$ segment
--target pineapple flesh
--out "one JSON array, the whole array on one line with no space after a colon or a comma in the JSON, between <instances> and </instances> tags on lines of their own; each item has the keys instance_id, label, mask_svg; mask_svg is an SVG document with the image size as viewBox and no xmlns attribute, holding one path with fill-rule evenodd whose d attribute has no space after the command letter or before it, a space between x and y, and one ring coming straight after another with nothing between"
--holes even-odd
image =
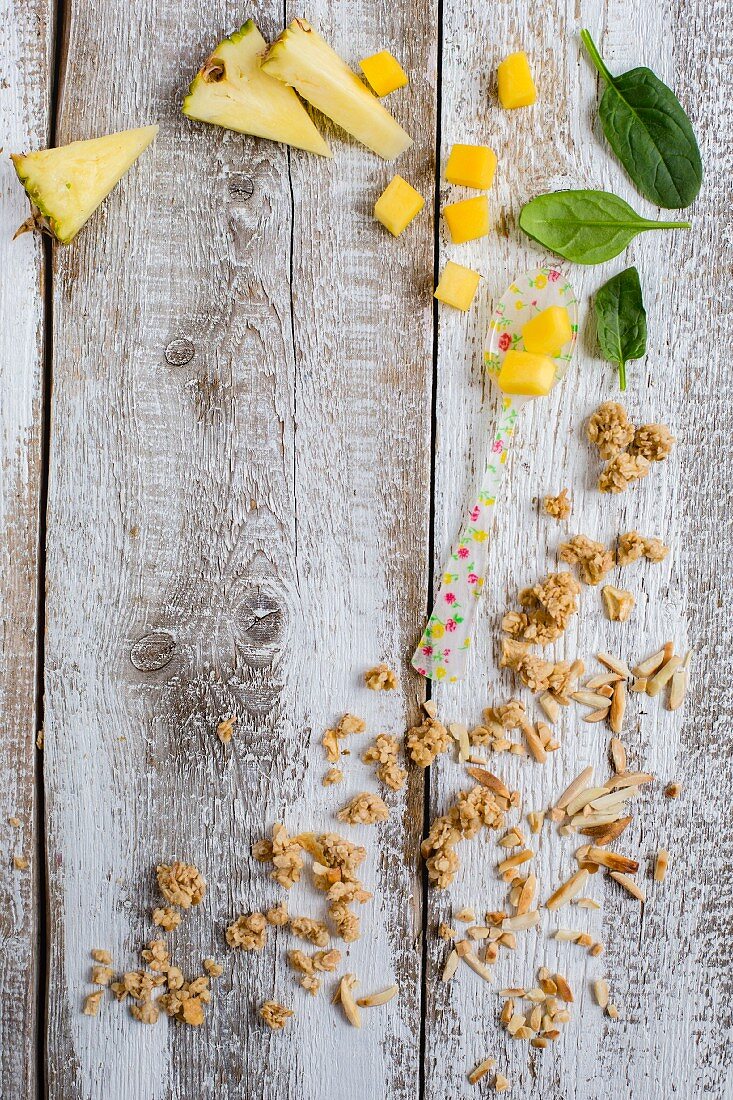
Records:
<instances>
[{"instance_id":1,"label":"pineapple flesh","mask_svg":"<svg viewBox=\"0 0 733 1100\"><path fill-rule=\"evenodd\" d=\"M412 145L412 139L339 56L313 29L305 20L296 19L268 49L262 62L262 70L297 90L301 96L367 147L387 161L393 160Z\"/></svg>"},{"instance_id":2,"label":"pineapple flesh","mask_svg":"<svg viewBox=\"0 0 733 1100\"><path fill-rule=\"evenodd\" d=\"M293 90L261 70L260 61L267 44L253 21L249 20L235 33L221 42L196 76L182 107L183 113L192 119L221 126L236 131L280 142L328 157L333 154Z\"/></svg>"},{"instance_id":3,"label":"pineapple flesh","mask_svg":"<svg viewBox=\"0 0 733 1100\"><path fill-rule=\"evenodd\" d=\"M69 243L126 172L157 135L159 126L153 125L86 140L76 141L61 147L36 151L25 155L11 154L16 171L30 199L32 214L15 235L34 228L51 234L61 243Z\"/></svg>"}]
</instances>

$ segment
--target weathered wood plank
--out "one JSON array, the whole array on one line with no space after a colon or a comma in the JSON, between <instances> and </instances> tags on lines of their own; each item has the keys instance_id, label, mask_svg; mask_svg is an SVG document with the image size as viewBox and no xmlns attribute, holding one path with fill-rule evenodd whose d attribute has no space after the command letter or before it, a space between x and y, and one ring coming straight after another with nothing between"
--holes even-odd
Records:
<instances>
[{"instance_id":1,"label":"weathered wood plank","mask_svg":"<svg viewBox=\"0 0 733 1100\"><path fill-rule=\"evenodd\" d=\"M596 186L614 190L641 210L647 209L588 122L595 115L596 81L578 46L577 31L585 25L595 32L614 71L647 62L678 91L698 127L707 174L705 189L692 212L695 229L690 235L651 235L635 243L625 256L599 269L571 269L570 277L584 300L610 275L632 262L639 266L649 318L649 355L631 369L627 406L634 419L669 422L680 441L671 460L620 498L601 497L594 487L599 467L583 438L583 421L599 400L617 394L613 372L597 359L587 305L583 312L580 355L565 387L524 415L498 520L472 670L463 685L442 687L435 694L444 717L475 722L483 704L502 701L516 690L495 668L499 618L515 602L517 590L554 568L556 546L565 532L538 511L538 498L567 484L574 495L574 514L566 530L606 540L634 527L672 543L671 560L661 566L635 566L615 576L637 594L638 608L624 628L603 620L598 590L584 589L579 619L556 649L557 657L591 657L600 645L633 660L668 637L697 649L694 696L683 716L672 717L648 701L632 703L625 739L632 763L655 772L661 781L635 807L635 821L619 847L641 857L649 901L644 909L606 882L593 880L588 892L603 902L602 915L572 910L572 917L544 917L541 933L520 934L518 951L500 956L493 989L466 970L446 990L438 981L444 946L431 938L427 1038L427 1098L473 1095L465 1073L479 1060L492 1053L520 1096L589 1099L603 1096L728 1095L731 1084L721 1045L729 1023L729 979L716 954L730 934L724 866L731 861L726 825L731 766L721 739L730 705L720 694L721 661L730 650L730 629L724 603L730 536L724 516L729 480L731 420L721 350L730 249L716 215L729 204L730 153L719 144L728 108L717 90L730 48L722 37L728 6L709 2L687 5L670 23L667 12L649 5L583 3L579 9L560 1L541 8L509 4L483 9L446 2L442 132L444 156L454 140L483 140L497 149L500 165L492 198L497 234L460 250L445 244L442 254L481 269L486 278L481 307L464 318L441 310L440 331L435 570L439 570L483 462L486 425L497 412L497 397L484 393L480 351L493 300L519 272L543 256L514 227L522 202L542 191L565 186ZM494 988L530 982L541 963L566 972L577 996L572 1019L556 1051L530 1051L526 1043L506 1041L497 1021L500 1002ZM544 807L587 762L605 779L608 732L584 725L573 710L561 722L562 748L545 767L497 756L495 770L523 792L525 810ZM463 845L464 865L452 891L429 896L430 929L461 905L498 909L506 894L493 869L500 850L479 840ZM505 52L526 48L539 78L540 98L532 110L504 114L495 104L489 75ZM534 863L543 900L571 868L577 840L560 838L546 825ZM606 943L606 955L593 960L577 947L547 939L547 930L561 925L588 928ZM441 812L460 782L456 764L442 760L432 781L432 813ZM607 975L622 1020L605 1021L589 994L591 978ZM663 888L645 878L650 859L659 845L670 848L673 867ZM681 777L686 790L679 804L665 801L660 785Z\"/></svg>"},{"instance_id":2,"label":"weathered wood plank","mask_svg":"<svg viewBox=\"0 0 733 1100\"><path fill-rule=\"evenodd\" d=\"M272 935L262 955L233 955L224 945L223 930L237 913L275 902L280 892L248 852L276 819L294 829L334 827L334 809L374 777L356 759L367 740L356 738L342 788L322 789L321 730L347 708L368 718L370 731L401 730L416 701L414 683L392 697L370 696L359 679L369 663L406 656L424 610L429 502L424 488L403 524L404 502L414 494L414 471L429 468L432 227L426 212L405 243L386 238L368 216L373 199L391 174L377 159L335 136L333 163L191 124L177 113L186 80L241 12L229 4L190 13L182 36L179 4L149 0L128 14L109 4L72 8L60 118L60 141L159 119L162 134L71 248L56 255L55 390L48 534L47 771L51 912L50 1093L54 1098L229 1097L414 1096L417 1088L420 913L415 854L422 817L421 778L393 802L392 820L384 830L353 830L370 848L364 877L377 896L363 913L365 935L345 961L367 990L398 977L401 1003L373 1013L357 1035L327 1001L332 983L312 1002L286 967L287 934ZM80 1015L91 946L111 948L117 967L132 967L153 931L154 865L177 857L197 863L209 884L205 903L170 937L176 959L192 975L210 953L226 963L204 1029L142 1027L111 1001L94 1021ZM351 61L388 41L420 77L395 108L419 141L403 168L429 193L434 116L434 37L420 5L384 12L380 24L321 2L309 16ZM255 1009L270 996L292 1005L298 1014L284 1035L265 1033ZM290 897L292 911L320 912L323 902L305 885ZM232 711L241 719L227 750L214 737L218 718ZM281 30L279 8L259 5L263 34ZM416 287L424 313L413 320Z\"/></svg>"},{"instance_id":3,"label":"weathered wood plank","mask_svg":"<svg viewBox=\"0 0 733 1100\"><path fill-rule=\"evenodd\" d=\"M51 5L44 0L25 4L0 3L0 53L3 59L0 86L0 130L5 151L0 180L0 411L0 797L0 1095L9 1100L24 1100L34 1094L36 1083L36 1028L38 961L39 882L44 872L36 861L36 636L39 504L41 463L43 364L43 250L40 241L27 236L13 242L13 233L28 214L28 204L7 154L45 145L49 122ZM15 869L12 857L23 856L30 862L27 870ZM17 818L21 825L14 827L8 819Z\"/></svg>"}]
</instances>

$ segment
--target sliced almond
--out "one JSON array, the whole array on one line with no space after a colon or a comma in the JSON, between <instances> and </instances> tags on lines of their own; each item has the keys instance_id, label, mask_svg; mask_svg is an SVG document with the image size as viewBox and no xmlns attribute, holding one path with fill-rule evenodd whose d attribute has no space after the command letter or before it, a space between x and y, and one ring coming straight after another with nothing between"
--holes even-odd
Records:
<instances>
[{"instance_id":1,"label":"sliced almond","mask_svg":"<svg viewBox=\"0 0 733 1100\"><path fill-rule=\"evenodd\" d=\"M593 770L592 766L588 766L574 779L562 793L555 804L558 810L563 810L575 796L585 789L591 779L593 774Z\"/></svg>"},{"instance_id":2,"label":"sliced almond","mask_svg":"<svg viewBox=\"0 0 733 1100\"><path fill-rule=\"evenodd\" d=\"M449 731L459 745L459 762L466 762L470 755L470 741L467 727L464 724L454 723L448 726Z\"/></svg>"},{"instance_id":3,"label":"sliced almond","mask_svg":"<svg viewBox=\"0 0 733 1100\"><path fill-rule=\"evenodd\" d=\"M640 772L627 772L622 775L615 775L605 782L604 787L610 791L631 786L639 786L654 781L655 778L653 774Z\"/></svg>"},{"instance_id":4,"label":"sliced almond","mask_svg":"<svg viewBox=\"0 0 733 1100\"><path fill-rule=\"evenodd\" d=\"M520 1028L524 1027L526 1022L526 1017L521 1013L515 1012L506 1025L507 1030L512 1036L516 1035Z\"/></svg>"},{"instance_id":5,"label":"sliced almond","mask_svg":"<svg viewBox=\"0 0 733 1100\"><path fill-rule=\"evenodd\" d=\"M494 1067L496 1061L490 1057L485 1059L474 1068L468 1075L468 1080L470 1084L474 1085Z\"/></svg>"},{"instance_id":6,"label":"sliced almond","mask_svg":"<svg viewBox=\"0 0 733 1100\"><path fill-rule=\"evenodd\" d=\"M607 868L612 872L621 872L631 874L637 873L640 864L635 860L612 851L608 851L592 845L587 852L587 859Z\"/></svg>"},{"instance_id":7,"label":"sliced almond","mask_svg":"<svg viewBox=\"0 0 733 1100\"><path fill-rule=\"evenodd\" d=\"M665 661L665 649L660 649L650 657L633 667L633 672L636 677L643 678L647 678L653 676L662 666Z\"/></svg>"},{"instance_id":8,"label":"sliced almond","mask_svg":"<svg viewBox=\"0 0 733 1100\"><path fill-rule=\"evenodd\" d=\"M554 938L557 940L569 942L576 942L582 934L580 931L568 929L557 929L554 933Z\"/></svg>"},{"instance_id":9,"label":"sliced almond","mask_svg":"<svg viewBox=\"0 0 733 1100\"><path fill-rule=\"evenodd\" d=\"M573 817L571 823L574 828L582 829L587 826L596 825L601 825L606 826L615 822L619 817L622 811L622 807L618 806L607 813L597 813L590 810L590 807L585 807L581 813Z\"/></svg>"},{"instance_id":10,"label":"sliced almond","mask_svg":"<svg viewBox=\"0 0 733 1100\"><path fill-rule=\"evenodd\" d=\"M492 790L507 799L511 799L511 793L504 783L489 771L485 769L474 766L470 766L466 768L467 773L481 785Z\"/></svg>"},{"instance_id":11,"label":"sliced almond","mask_svg":"<svg viewBox=\"0 0 733 1100\"><path fill-rule=\"evenodd\" d=\"M534 898L537 884L537 880L535 874L529 874L521 889L518 900L516 904L517 914L523 914L529 912Z\"/></svg>"},{"instance_id":12,"label":"sliced almond","mask_svg":"<svg viewBox=\"0 0 733 1100\"><path fill-rule=\"evenodd\" d=\"M535 854L531 849L524 849L519 852L512 855L498 864L497 869L500 874L513 869L531 860Z\"/></svg>"},{"instance_id":13,"label":"sliced almond","mask_svg":"<svg viewBox=\"0 0 733 1100\"><path fill-rule=\"evenodd\" d=\"M472 951L468 951L463 957L466 964L478 975L488 982L493 982L493 977L491 971L484 965Z\"/></svg>"},{"instance_id":14,"label":"sliced almond","mask_svg":"<svg viewBox=\"0 0 733 1100\"><path fill-rule=\"evenodd\" d=\"M593 899L588 897L582 897L575 899L574 904L581 908L597 910L601 910L601 905Z\"/></svg>"},{"instance_id":15,"label":"sliced almond","mask_svg":"<svg viewBox=\"0 0 733 1100\"><path fill-rule=\"evenodd\" d=\"M540 914L538 910L534 910L526 913L507 918L502 923L502 931L519 931L528 929L538 924L540 919Z\"/></svg>"},{"instance_id":16,"label":"sliced almond","mask_svg":"<svg viewBox=\"0 0 733 1100\"><path fill-rule=\"evenodd\" d=\"M597 660L606 667L626 679L631 678L631 673L626 664L622 661L606 653L602 652L596 654Z\"/></svg>"},{"instance_id":17,"label":"sliced almond","mask_svg":"<svg viewBox=\"0 0 733 1100\"><path fill-rule=\"evenodd\" d=\"M581 834L592 838L595 846L599 847L603 847L618 838L625 830L632 820L630 815L605 825L588 825L580 829Z\"/></svg>"},{"instance_id":18,"label":"sliced almond","mask_svg":"<svg viewBox=\"0 0 733 1100\"><path fill-rule=\"evenodd\" d=\"M527 814L527 818L531 833L533 834L537 834L541 831L545 815L544 811L532 811Z\"/></svg>"},{"instance_id":19,"label":"sliced almond","mask_svg":"<svg viewBox=\"0 0 733 1100\"><path fill-rule=\"evenodd\" d=\"M681 784L677 782L670 782L666 787L664 793L667 798L674 799L679 798L681 791Z\"/></svg>"},{"instance_id":20,"label":"sliced almond","mask_svg":"<svg viewBox=\"0 0 733 1100\"><path fill-rule=\"evenodd\" d=\"M584 716L583 721L587 723L596 723L604 720L609 715L609 707L608 707L594 711Z\"/></svg>"},{"instance_id":21,"label":"sliced almond","mask_svg":"<svg viewBox=\"0 0 733 1100\"><path fill-rule=\"evenodd\" d=\"M608 685L612 685L622 678L618 673L610 673L600 674L590 679L584 686L585 690L594 691L600 688Z\"/></svg>"},{"instance_id":22,"label":"sliced almond","mask_svg":"<svg viewBox=\"0 0 733 1100\"><path fill-rule=\"evenodd\" d=\"M646 692L648 680L644 677L639 677L633 681L629 689L631 692L638 693L642 693Z\"/></svg>"},{"instance_id":23,"label":"sliced almond","mask_svg":"<svg viewBox=\"0 0 733 1100\"><path fill-rule=\"evenodd\" d=\"M669 855L668 851L664 849L660 849L657 853L655 860L653 877L655 881L659 882L663 881L666 875L668 867Z\"/></svg>"},{"instance_id":24,"label":"sliced almond","mask_svg":"<svg viewBox=\"0 0 733 1100\"><path fill-rule=\"evenodd\" d=\"M576 872L554 892L546 902L545 907L551 910L555 910L560 908L569 903L580 891L588 876L588 870L581 869Z\"/></svg>"},{"instance_id":25,"label":"sliced almond","mask_svg":"<svg viewBox=\"0 0 733 1100\"><path fill-rule=\"evenodd\" d=\"M510 998L505 1002L500 1015L500 1022L503 1024L507 1024L514 1014L514 1000Z\"/></svg>"},{"instance_id":26,"label":"sliced almond","mask_svg":"<svg viewBox=\"0 0 733 1100\"><path fill-rule=\"evenodd\" d=\"M619 681L614 685L609 718L609 724L613 733L618 734L621 732L624 714L626 709L627 689L625 681Z\"/></svg>"},{"instance_id":27,"label":"sliced almond","mask_svg":"<svg viewBox=\"0 0 733 1100\"><path fill-rule=\"evenodd\" d=\"M596 708L609 706L609 698L596 692L586 691L577 691L572 693L571 698L583 705Z\"/></svg>"},{"instance_id":28,"label":"sliced almond","mask_svg":"<svg viewBox=\"0 0 733 1100\"><path fill-rule=\"evenodd\" d=\"M522 724L522 730L529 749L536 762L542 763L546 763L547 755L544 746L533 725L527 721Z\"/></svg>"},{"instance_id":29,"label":"sliced almond","mask_svg":"<svg viewBox=\"0 0 733 1100\"><path fill-rule=\"evenodd\" d=\"M675 673L682 665L682 658L676 656L672 656L647 683L647 696L654 697L660 693L665 685L672 679Z\"/></svg>"},{"instance_id":30,"label":"sliced almond","mask_svg":"<svg viewBox=\"0 0 733 1100\"><path fill-rule=\"evenodd\" d=\"M340 1002L346 1016L350 1023L357 1028L361 1028L361 1016L355 1000L352 993L352 989L357 980L354 974L344 974L339 985Z\"/></svg>"},{"instance_id":31,"label":"sliced almond","mask_svg":"<svg viewBox=\"0 0 733 1100\"><path fill-rule=\"evenodd\" d=\"M616 773L620 775L626 772L627 766L627 756L625 748L622 743L617 737L613 737L610 742L610 753L613 766Z\"/></svg>"},{"instance_id":32,"label":"sliced almond","mask_svg":"<svg viewBox=\"0 0 733 1100\"><path fill-rule=\"evenodd\" d=\"M357 1006L362 1007L375 1007L383 1005L387 1003L397 995L399 991L399 985L395 984L379 992L359 998L356 1002Z\"/></svg>"},{"instance_id":33,"label":"sliced almond","mask_svg":"<svg viewBox=\"0 0 733 1100\"><path fill-rule=\"evenodd\" d=\"M608 982L603 979L598 979L593 982L593 991L596 1002L602 1009L606 1008L609 1002L609 989Z\"/></svg>"},{"instance_id":34,"label":"sliced almond","mask_svg":"<svg viewBox=\"0 0 733 1100\"><path fill-rule=\"evenodd\" d=\"M671 680L670 689L667 705L667 710L674 711L681 707L684 701L687 689L687 684L688 676L686 667L680 667L674 672Z\"/></svg>"},{"instance_id":35,"label":"sliced almond","mask_svg":"<svg viewBox=\"0 0 733 1100\"><path fill-rule=\"evenodd\" d=\"M571 800L565 808L567 815L572 817L587 805L593 802L594 799L602 797L607 792L605 787L590 787L582 791Z\"/></svg>"},{"instance_id":36,"label":"sliced almond","mask_svg":"<svg viewBox=\"0 0 733 1100\"><path fill-rule=\"evenodd\" d=\"M618 871L611 871L609 876L616 881L630 894L642 903L646 900L643 890L628 875Z\"/></svg>"},{"instance_id":37,"label":"sliced almond","mask_svg":"<svg viewBox=\"0 0 733 1100\"><path fill-rule=\"evenodd\" d=\"M566 1003L571 1003L575 1000L571 989L565 978L559 973L553 976L557 989L558 996Z\"/></svg>"},{"instance_id":38,"label":"sliced almond","mask_svg":"<svg viewBox=\"0 0 733 1100\"><path fill-rule=\"evenodd\" d=\"M456 949L452 949L449 953L442 974L442 982L448 982L454 976L458 967L460 961L460 957Z\"/></svg>"},{"instance_id":39,"label":"sliced almond","mask_svg":"<svg viewBox=\"0 0 733 1100\"><path fill-rule=\"evenodd\" d=\"M467 934L469 938L475 941L485 940L489 937L491 930L488 926L477 926L475 925L467 929Z\"/></svg>"},{"instance_id":40,"label":"sliced almond","mask_svg":"<svg viewBox=\"0 0 733 1100\"><path fill-rule=\"evenodd\" d=\"M424 710L427 715L432 718L437 718L437 707L436 703L432 700L425 700L422 704Z\"/></svg>"},{"instance_id":41,"label":"sliced almond","mask_svg":"<svg viewBox=\"0 0 733 1100\"><path fill-rule=\"evenodd\" d=\"M597 812L609 812L613 807L620 806L628 800L638 797L639 793L639 787L631 785L616 789L595 799L590 803L591 809Z\"/></svg>"},{"instance_id":42,"label":"sliced almond","mask_svg":"<svg viewBox=\"0 0 733 1100\"><path fill-rule=\"evenodd\" d=\"M540 696L538 702L545 714L551 724L555 724L559 716L559 705L556 699L549 693L547 692Z\"/></svg>"}]
</instances>

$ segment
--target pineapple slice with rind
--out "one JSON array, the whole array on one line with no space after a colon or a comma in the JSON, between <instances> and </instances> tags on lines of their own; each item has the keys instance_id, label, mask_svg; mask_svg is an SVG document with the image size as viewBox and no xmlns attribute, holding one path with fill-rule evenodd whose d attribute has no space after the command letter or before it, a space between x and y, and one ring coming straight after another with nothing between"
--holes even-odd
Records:
<instances>
[{"instance_id":1,"label":"pineapple slice with rind","mask_svg":"<svg viewBox=\"0 0 733 1100\"><path fill-rule=\"evenodd\" d=\"M69 243L126 172L157 135L159 126L152 125L85 140L75 141L65 146L37 151L27 154L10 154L16 171L30 199L32 215L15 234L35 229L51 234L61 243Z\"/></svg>"},{"instance_id":2,"label":"pineapple slice with rind","mask_svg":"<svg viewBox=\"0 0 733 1100\"><path fill-rule=\"evenodd\" d=\"M183 113L190 118L240 132L283 143L328 157L333 154L293 90L261 70L260 61L267 44L253 21L249 19L241 28L219 44L194 79L182 107Z\"/></svg>"},{"instance_id":3,"label":"pineapple slice with rind","mask_svg":"<svg viewBox=\"0 0 733 1100\"><path fill-rule=\"evenodd\" d=\"M372 93L338 55L304 19L295 19L267 50L262 62L263 70L299 91L301 96L367 147L387 161L393 160L412 145L412 139Z\"/></svg>"}]
</instances>

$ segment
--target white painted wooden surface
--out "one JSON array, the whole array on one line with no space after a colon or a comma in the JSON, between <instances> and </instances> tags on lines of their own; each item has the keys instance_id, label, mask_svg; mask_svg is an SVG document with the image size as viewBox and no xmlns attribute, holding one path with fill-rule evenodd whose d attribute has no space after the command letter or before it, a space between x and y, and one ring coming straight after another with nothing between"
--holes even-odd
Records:
<instances>
[{"instance_id":1,"label":"white painted wooden surface","mask_svg":"<svg viewBox=\"0 0 733 1100\"><path fill-rule=\"evenodd\" d=\"M0 170L0 1097L14 1100L35 1094L36 984L38 977L39 876L43 873L36 860L36 630L39 502L41 460L43 361L43 247L29 236L13 242L12 234L27 215L27 205L7 153L46 143L49 89L50 5L41 0L24 4L0 3L0 145L4 146ZM30 862L27 871L14 868L13 856L23 856ZM21 822L20 828L10 825L11 816Z\"/></svg>"},{"instance_id":2,"label":"white painted wooden surface","mask_svg":"<svg viewBox=\"0 0 733 1100\"><path fill-rule=\"evenodd\" d=\"M71 248L55 250L52 438L48 508L45 776L50 917L47 1089L52 1100L156 1100L191 1096L355 1100L476 1096L465 1073L492 1053L520 1096L561 1098L729 1096L730 940L729 726L730 442L725 325L730 271L730 108L721 93L730 64L728 0L693 0L679 13L660 3L444 4L441 29L436 6L403 1L379 10L319 0L306 14L351 62L387 45L413 77L389 104L417 141L397 167L429 200L434 184L438 50L442 50L441 166L453 141L487 141L501 160L491 199L496 234L458 249L441 238L439 266L451 257L484 273L480 305L465 316L441 308L433 367L433 237L429 210L396 242L371 221L371 204L393 171L324 125L336 153L332 164L187 122L177 112L186 82L221 34L252 13L270 38L282 28L282 11L264 3L251 13L224 2L181 10L172 0L139 0L132 9L67 4L58 141L160 119L162 134ZM495 837L461 846L465 864L451 891L427 894L427 974L421 990L423 889L416 852L422 825L423 775L413 775L384 829L354 831L370 848L364 879L377 892L346 962L366 991L398 978L400 1003L372 1013L357 1034L328 1003L328 988L313 1002L285 968L286 935L273 935L262 956L233 956L222 940L231 917L280 896L248 848L274 822L326 828L350 793L376 784L357 757L368 739L355 739L344 785L324 791L321 730L346 709L364 716L371 732L404 730L425 688L405 666L428 609L431 447L435 447L435 570L439 570L483 459L481 444L497 402L484 388L480 354L492 301L518 272L543 257L514 227L522 201L554 186L608 187L647 211L593 127L597 82L577 43L581 25L593 31L612 70L647 62L676 89L695 122L708 175L688 235L645 235L612 264L570 272L582 300L630 261L640 268L649 318L649 356L630 368L629 413L669 422L680 440L671 460L621 498L600 497L594 488L599 467L583 438L583 418L616 390L612 371L597 359L586 305L576 371L552 398L525 413L492 546L492 569L469 679L435 695L444 718L471 721L515 690L495 669L499 618L521 588L550 571L564 530L538 512L537 498L568 484L576 507L566 530L608 540L633 526L673 544L663 566L636 565L618 575L639 596L635 617L624 628L604 621L597 590L583 590L580 615L556 653L589 658L601 645L635 660L668 636L697 649L693 694L683 718L634 700L625 737L632 763L685 783L679 803L663 800L660 784L638 803L622 849L648 860L661 844L673 853L668 882L649 888L646 910L594 879L602 913L572 912L607 944L600 960L548 939L549 918L497 964L495 989L467 971L445 988L436 980L445 950L434 929L453 906L500 907ZM14 693L3 709L3 752L11 770L1 794L32 808L34 517L40 423L38 244L6 241L23 207L3 169L3 254L0 546L6 557L18 528L26 557L2 578L4 642L0 690ZM209 953L226 962L204 1029L144 1028L109 1001L95 1021L81 1016L92 946L109 947L119 967L133 967L151 926L156 861L191 859L210 883L205 904L170 938L178 961L194 974ZM13 1100L33 1094L32 897L3 862L1 1095ZM500 986L528 982L542 962L565 971L577 993L573 1019L555 1048L528 1056L526 1044L505 1042L497 1023ZM525 810L545 805L589 761L605 779L607 734L568 711L561 726L562 748L545 767L502 756L495 768L523 790ZM0 117L20 144L42 140L48 70L19 65L31 46L40 6L7 13L8 85L0 90ZM507 114L497 108L492 74L501 55L517 47L531 53L541 92L535 109ZM543 899L570 869L574 844L545 829L536 862ZM360 683L364 668L381 658L401 665L402 691L373 697ZM444 757L430 776L430 815L441 812L461 782L457 762ZM260 1001L274 995L298 1011L285 1034L265 1034L254 1013ZM611 1024L590 1001L589 981L607 974L622 1019ZM240 715L235 741L224 750L213 734L219 716ZM305 887L290 898L291 910L317 914L321 903ZM432 370L437 370L436 424L431 438Z\"/></svg>"}]
</instances>

